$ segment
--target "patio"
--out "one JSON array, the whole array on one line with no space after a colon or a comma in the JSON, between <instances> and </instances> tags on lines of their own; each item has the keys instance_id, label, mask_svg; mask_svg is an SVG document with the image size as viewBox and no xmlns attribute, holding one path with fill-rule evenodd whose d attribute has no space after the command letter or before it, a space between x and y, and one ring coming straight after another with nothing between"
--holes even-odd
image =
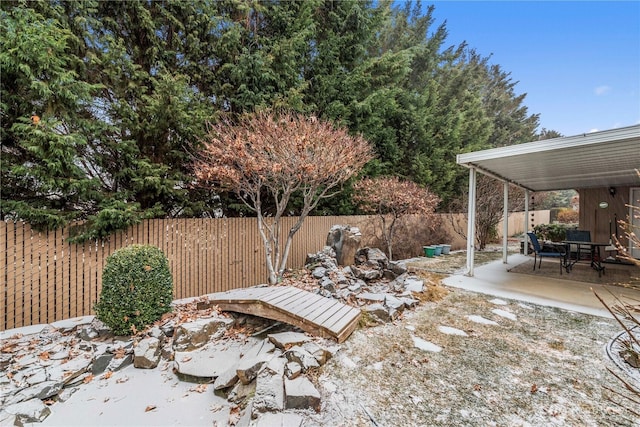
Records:
<instances>
[{"instance_id":1,"label":"patio","mask_svg":"<svg viewBox=\"0 0 640 427\"><path fill-rule=\"evenodd\" d=\"M490 295L570 310L582 313L607 317L612 317L594 295L595 290L607 303L614 302L615 296L627 301L631 300L640 301L640 289L620 286L609 285L607 273L603 276L602 283L594 283L599 274L586 266L589 271L582 272L580 268L560 276L555 260L543 261L541 273L535 272L520 273L512 271L518 266L534 261L532 257L518 254L508 256L508 267L501 261L495 261L475 268L474 276L453 275L442 280L445 285ZM629 268L631 278L639 276L640 269L632 266L624 266ZM586 277L590 278L588 282L578 280Z\"/></svg>"}]
</instances>

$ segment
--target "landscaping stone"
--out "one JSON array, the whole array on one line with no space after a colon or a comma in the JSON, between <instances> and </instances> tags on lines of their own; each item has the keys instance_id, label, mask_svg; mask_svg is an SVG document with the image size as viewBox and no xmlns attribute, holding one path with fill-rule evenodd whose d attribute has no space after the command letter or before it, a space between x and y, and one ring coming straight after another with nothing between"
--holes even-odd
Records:
<instances>
[{"instance_id":1,"label":"landscaping stone","mask_svg":"<svg viewBox=\"0 0 640 427\"><path fill-rule=\"evenodd\" d=\"M302 427L304 419L303 417L297 414L293 413L264 413L258 418L255 423L255 427Z\"/></svg>"},{"instance_id":2,"label":"landscaping stone","mask_svg":"<svg viewBox=\"0 0 640 427\"><path fill-rule=\"evenodd\" d=\"M415 347L421 350L431 352L441 352L443 348L431 342L418 337L412 336L413 341L414 343L414 347Z\"/></svg>"},{"instance_id":3,"label":"landscaping stone","mask_svg":"<svg viewBox=\"0 0 640 427\"><path fill-rule=\"evenodd\" d=\"M305 372L309 369L319 367L320 365L314 356L307 351L301 346L295 346L284 353L288 361L297 363L301 365L303 372Z\"/></svg>"},{"instance_id":4,"label":"landscaping stone","mask_svg":"<svg viewBox=\"0 0 640 427\"><path fill-rule=\"evenodd\" d=\"M246 344L233 340L226 340L224 341L212 342L202 347L192 351L174 352L174 367L178 373L195 377L210 378L219 376L232 367L235 369L242 355L246 348Z\"/></svg>"},{"instance_id":5,"label":"landscaping stone","mask_svg":"<svg viewBox=\"0 0 640 427\"><path fill-rule=\"evenodd\" d=\"M285 360L282 358L273 358L259 374L256 381L256 389L253 401L253 410L254 414L265 412L270 412L281 411L284 407L284 382Z\"/></svg>"},{"instance_id":6,"label":"landscaping stone","mask_svg":"<svg viewBox=\"0 0 640 427\"><path fill-rule=\"evenodd\" d=\"M288 379L294 379L298 377L302 372L302 368L300 364L296 362L288 362L285 366L285 374Z\"/></svg>"},{"instance_id":7,"label":"landscaping stone","mask_svg":"<svg viewBox=\"0 0 640 427\"><path fill-rule=\"evenodd\" d=\"M288 379L284 379L285 389L285 409L313 409L319 412L321 405L321 397L318 391L308 378L302 376L292 380Z\"/></svg>"},{"instance_id":8,"label":"landscaping stone","mask_svg":"<svg viewBox=\"0 0 640 427\"><path fill-rule=\"evenodd\" d=\"M285 350L293 346L299 345L308 342L313 339L307 335L303 333L295 332L280 332L282 333L270 334L266 337L278 348L282 350Z\"/></svg>"},{"instance_id":9,"label":"landscaping stone","mask_svg":"<svg viewBox=\"0 0 640 427\"><path fill-rule=\"evenodd\" d=\"M234 323L233 319L226 317L213 317L211 318L198 319L192 322L184 323L177 327L174 332L173 341L173 348L177 351L191 351L201 347L208 343L212 339L220 338Z\"/></svg>"},{"instance_id":10,"label":"landscaping stone","mask_svg":"<svg viewBox=\"0 0 640 427\"><path fill-rule=\"evenodd\" d=\"M16 420L14 421L15 425L21 426L25 423L42 422L51 412L49 408L38 398L6 406L3 410L10 414L15 415Z\"/></svg>"},{"instance_id":11,"label":"landscaping stone","mask_svg":"<svg viewBox=\"0 0 640 427\"><path fill-rule=\"evenodd\" d=\"M159 339L150 337L140 341L134 349L133 363L136 368L151 369L155 368L158 364L160 360L161 348Z\"/></svg>"},{"instance_id":12,"label":"landscaping stone","mask_svg":"<svg viewBox=\"0 0 640 427\"><path fill-rule=\"evenodd\" d=\"M338 266L350 265L354 262L356 253L359 249L362 236L359 228L346 225L333 225L328 234L326 242L326 246L330 247L335 252L335 256Z\"/></svg>"},{"instance_id":13,"label":"landscaping stone","mask_svg":"<svg viewBox=\"0 0 640 427\"><path fill-rule=\"evenodd\" d=\"M238 382L238 377L235 365L220 374L216 379L213 385L214 390L219 390L228 388L232 386Z\"/></svg>"}]
</instances>

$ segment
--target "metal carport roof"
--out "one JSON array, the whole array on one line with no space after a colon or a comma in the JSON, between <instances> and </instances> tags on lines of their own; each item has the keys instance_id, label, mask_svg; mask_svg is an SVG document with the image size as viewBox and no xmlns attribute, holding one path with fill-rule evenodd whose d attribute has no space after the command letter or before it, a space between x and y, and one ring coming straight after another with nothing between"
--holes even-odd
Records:
<instances>
[{"instance_id":1,"label":"metal carport roof","mask_svg":"<svg viewBox=\"0 0 640 427\"><path fill-rule=\"evenodd\" d=\"M457 155L457 163L532 191L543 191L611 186L631 186L640 184L636 170L640 168L640 125L627 127L572 136L539 141Z\"/></svg>"},{"instance_id":2,"label":"metal carport roof","mask_svg":"<svg viewBox=\"0 0 640 427\"><path fill-rule=\"evenodd\" d=\"M618 186L635 186L640 184L637 171L640 167L640 124L627 127L604 131L539 141L457 155L457 163L469 168L469 210L467 236L475 236L476 186L476 171L501 180L505 183L504 216L508 216L507 203L507 183L519 186L529 191L543 191ZM474 239L467 238L467 274L473 277L474 257ZM507 233L505 220L505 229L503 233L503 262L507 263ZM525 201L525 213L528 208Z\"/></svg>"}]
</instances>

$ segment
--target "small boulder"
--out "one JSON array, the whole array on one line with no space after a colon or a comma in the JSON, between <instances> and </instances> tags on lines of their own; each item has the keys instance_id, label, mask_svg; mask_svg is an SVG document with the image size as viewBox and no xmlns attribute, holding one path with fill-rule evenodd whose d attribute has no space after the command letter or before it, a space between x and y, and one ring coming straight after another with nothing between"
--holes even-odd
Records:
<instances>
[{"instance_id":1,"label":"small boulder","mask_svg":"<svg viewBox=\"0 0 640 427\"><path fill-rule=\"evenodd\" d=\"M320 394L314 385L305 377L301 376L292 380L288 379L284 379L285 389L285 409L309 409L311 408L318 412L320 411L321 403L321 398Z\"/></svg>"},{"instance_id":2,"label":"small boulder","mask_svg":"<svg viewBox=\"0 0 640 427\"><path fill-rule=\"evenodd\" d=\"M134 349L133 363L135 368L150 369L156 368L160 360L161 349L160 340L156 338L150 337L140 341Z\"/></svg>"}]
</instances>

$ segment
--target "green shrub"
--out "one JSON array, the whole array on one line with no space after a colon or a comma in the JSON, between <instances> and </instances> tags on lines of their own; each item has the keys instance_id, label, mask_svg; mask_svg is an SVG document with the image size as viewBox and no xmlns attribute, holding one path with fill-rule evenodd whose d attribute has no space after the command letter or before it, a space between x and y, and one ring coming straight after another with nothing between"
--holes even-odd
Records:
<instances>
[{"instance_id":1,"label":"green shrub","mask_svg":"<svg viewBox=\"0 0 640 427\"><path fill-rule=\"evenodd\" d=\"M540 239L553 241L554 242L558 242L566 240L566 233L567 229L574 229L576 226L570 226L563 224L556 223L554 224L541 224L534 227L533 231Z\"/></svg>"},{"instance_id":2,"label":"green shrub","mask_svg":"<svg viewBox=\"0 0 640 427\"><path fill-rule=\"evenodd\" d=\"M173 295L173 283L167 259L159 248L148 245L131 245L116 251L107 258L107 262L103 272L100 299L94 306L98 319L104 322L117 335L128 335L143 329L148 325L159 319L163 314L171 310L171 303Z\"/></svg>"}]
</instances>

